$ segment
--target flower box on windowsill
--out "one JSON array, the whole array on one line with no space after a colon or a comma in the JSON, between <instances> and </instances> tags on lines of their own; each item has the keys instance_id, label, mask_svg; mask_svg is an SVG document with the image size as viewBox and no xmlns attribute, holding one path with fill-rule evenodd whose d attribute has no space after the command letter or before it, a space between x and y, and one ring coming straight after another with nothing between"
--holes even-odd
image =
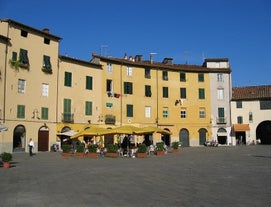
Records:
<instances>
[{"instance_id":1,"label":"flower box on windowsill","mask_svg":"<svg viewBox=\"0 0 271 207\"><path fill-rule=\"evenodd\" d=\"M45 73L50 74L54 73L53 72L51 68L42 67L42 71Z\"/></svg>"},{"instance_id":2,"label":"flower box on windowsill","mask_svg":"<svg viewBox=\"0 0 271 207\"><path fill-rule=\"evenodd\" d=\"M19 65L19 67L25 69L29 70L30 65L28 64L27 64L20 62Z\"/></svg>"}]
</instances>

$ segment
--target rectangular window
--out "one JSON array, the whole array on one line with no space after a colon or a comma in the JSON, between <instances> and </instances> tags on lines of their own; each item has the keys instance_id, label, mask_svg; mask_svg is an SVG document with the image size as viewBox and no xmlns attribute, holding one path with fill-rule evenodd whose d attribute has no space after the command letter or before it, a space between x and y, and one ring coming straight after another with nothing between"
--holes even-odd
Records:
<instances>
[{"instance_id":1,"label":"rectangular window","mask_svg":"<svg viewBox=\"0 0 271 207\"><path fill-rule=\"evenodd\" d=\"M124 94L133 94L133 83L129 82L124 82Z\"/></svg>"},{"instance_id":2,"label":"rectangular window","mask_svg":"<svg viewBox=\"0 0 271 207\"><path fill-rule=\"evenodd\" d=\"M27 37L28 36L28 32L24 30L21 30L21 36L23 37Z\"/></svg>"},{"instance_id":3,"label":"rectangular window","mask_svg":"<svg viewBox=\"0 0 271 207\"><path fill-rule=\"evenodd\" d=\"M145 78L146 78L150 79L151 77L151 75L150 68L145 68Z\"/></svg>"},{"instance_id":4,"label":"rectangular window","mask_svg":"<svg viewBox=\"0 0 271 207\"><path fill-rule=\"evenodd\" d=\"M253 113L251 112L249 112L249 122L252 123L253 121Z\"/></svg>"},{"instance_id":5,"label":"rectangular window","mask_svg":"<svg viewBox=\"0 0 271 207\"><path fill-rule=\"evenodd\" d=\"M12 61L17 61L17 52L12 52Z\"/></svg>"},{"instance_id":6,"label":"rectangular window","mask_svg":"<svg viewBox=\"0 0 271 207\"><path fill-rule=\"evenodd\" d=\"M149 85L145 85L145 96L147 97L151 97L152 93L151 90L151 86Z\"/></svg>"},{"instance_id":7,"label":"rectangular window","mask_svg":"<svg viewBox=\"0 0 271 207\"><path fill-rule=\"evenodd\" d=\"M41 110L41 119L46 120L48 120L48 111L49 109L45 107L42 107Z\"/></svg>"},{"instance_id":8,"label":"rectangular window","mask_svg":"<svg viewBox=\"0 0 271 207\"><path fill-rule=\"evenodd\" d=\"M29 65L28 52L28 51L24 49L20 49L19 62L26 65Z\"/></svg>"},{"instance_id":9,"label":"rectangular window","mask_svg":"<svg viewBox=\"0 0 271 207\"><path fill-rule=\"evenodd\" d=\"M42 96L47 97L49 96L49 85L45 83L43 83L42 86Z\"/></svg>"},{"instance_id":10,"label":"rectangular window","mask_svg":"<svg viewBox=\"0 0 271 207\"><path fill-rule=\"evenodd\" d=\"M132 76L132 67L127 66L127 76Z\"/></svg>"},{"instance_id":11,"label":"rectangular window","mask_svg":"<svg viewBox=\"0 0 271 207\"><path fill-rule=\"evenodd\" d=\"M217 99L219 100L223 100L224 98L224 89L220 88L218 89L217 90Z\"/></svg>"},{"instance_id":12,"label":"rectangular window","mask_svg":"<svg viewBox=\"0 0 271 207\"><path fill-rule=\"evenodd\" d=\"M236 108L242 108L242 101L236 101Z\"/></svg>"},{"instance_id":13,"label":"rectangular window","mask_svg":"<svg viewBox=\"0 0 271 207\"><path fill-rule=\"evenodd\" d=\"M180 114L180 118L186 118L187 114L186 113L186 109L181 109Z\"/></svg>"},{"instance_id":14,"label":"rectangular window","mask_svg":"<svg viewBox=\"0 0 271 207\"><path fill-rule=\"evenodd\" d=\"M133 105L129 104L127 104L126 107L126 116L129 117L133 117Z\"/></svg>"},{"instance_id":15,"label":"rectangular window","mask_svg":"<svg viewBox=\"0 0 271 207\"><path fill-rule=\"evenodd\" d=\"M93 78L90 76L86 76L86 89L91 90L92 90L93 82L92 83Z\"/></svg>"},{"instance_id":16,"label":"rectangular window","mask_svg":"<svg viewBox=\"0 0 271 207\"><path fill-rule=\"evenodd\" d=\"M217 75L217 82L223 82L223 74L219 73Z\"/></svg>"},{"instance_id":17,"label":"rectangular window","mask_svg":"<svg viewBox=\"0 0 271 207\"><path fill-rule=\"evenodd\" d=\"M106 92L113 92L113 81L111 79L107 79L106 82Z\"/></svg>"},{"instance_id":18,"label":"rectangular window","mask_svg":"<svg viewBox=\"0 0 271 207\"><path fill-rule=\"evenodd\" d=\"M112 73L113 71L113 67L112 63L107 63L107 71L108 73Z\"/></svg>"},{"instance_id":19,"label":"rectangular window","mask_svg":"<svg viewBox=\"0 0 271 207\"><path fill-rule=\"evenodd\" d=\"M163 87L163 92L162 90L163 96L163 98L168 98L168 87Z\"/></svg>"},{"instance_id":20,"label":"rectangular window","mask_svg":"<svg viewBox=\"0 0 271 207\"><path fill-rule=\"evenodd\" d=\"M237 118L237 122L238 124L242 124L243 122L243 117L242 116L238 116Z\"/></svg>"},{"instance_id":21,"label":"rectangular window","mask_svg":"<svg viewBox=\"0 0 271 207\"><path fill-rule=\"evenodd\" d=\"M168 71L162 71L162 79L164 80L168 80Z\"/></svg>"},{"instance_id":22,"label":"rectangular window","mask_svg":"<svg viewBox=\"0 0 271 207\"><path fill-rule=\"evenodd\" d=\"M43 57L43 68L47 70L52 70L50 59L50 57L45 55Z\"/></svg>"},{"instance_id":23,"label":"rectangular window","mask_svg":"<svg viewBox=\"0 0 271 207\"><path fill-rule=\"evenodd\" d=\"M46 38L44 38L44 44L50 45L50 39Z\"/></svg>"},{"instance_id":24,"label":"rectangular window","mask_svg":"<svg viewBox=\"0 0 271 207\"><path fill-rule=\"evenodd\" d=\"M198 76L198 82L204 82L204 74L203 73L199 73Z\"/></svg>"},{"instance_id":25,"label":"rectangular window","mask_svg":"<svg viewBox=\"0 0 271 207\"><path fill-rule=\"evenodd\" d=\"M186 82L186 73L184 72L180 72L180 81L182 82Z\"/></svg>"},{"instance_id":26,"label":"rectangular window","mask_svg":"<svg viewBox=\"0 0 271 207\"><path fill-rule=\"evenodd\" d=\"M186 99L186 88L180 88L180 98L182 99Z\"/></svg>"},{"instance_id":27,"label":"rectangular window","mask_svg":"<svg viewBox=\"0 0 271 207\"><path fill-rule=\"evenodd\" d=\"M92 115L92 102L88 101L86 101L85 104L85 115Z\"/></svg>"},{"instance_id":28,"label":"rectangular window","mask_svg":"<svg viewBox=\"0 0 271 207\"><path fill-rule=\"evenodd\" d=\"M25 106L23 105L17 105L17 118L25 118Z\"/></svg>"},{"instance_id":29,"label":"rectangular window","mask_svg":"<svg viewBox=\"0 0 271 207\"><path fill-rule=\"evenodd\" d=\"M168 118L169 114L168 113L168 108L164 107L163 110L163 118Z\"/></svg>"},{"instance_id":30,"label":"rectangular window","mask_svg":"<svg viewBox=\"0 0 271 207\"><path fill-rule=\"evenodd\" d=\"M22 79L19 79L18 82L18 93L25 93L26 83L26 81Z\"/></svg>"},{"instance_id":31,"label":"rectangular window","mask_svg":"<svg viewBox=\"0 0 271 207\"><path fill-rule=\"evenodd\" d=\"M65 72L64 86L71 87L72 85L72 73L70 72Z\"/></svg>"},{"instance_id":32,"label":"rectangular window","mask_svg":"<svg viewBox=\"0 0 271 207\"><path fill-rule=\"evenodd\" d=\"M199 118L205 118L206 116L205 109L203 108L202 107L199 111Z\"/></svg>"},{"instance_id":33,"label":"rectangular window","mask_svg":"<svg viewBox=\"0 0 271 207\"><path fill-rule=\"evenodd\" d=\"M151 106L145 106L145 118L151 118Z\"/></svg>"},{"instance_id":34,"label":"rectangular window","mask_svg":"<svg viewBox=\"0 0 271 207\"><path fill-rule=\"evenodd\" d=\"M202 88L200 88L199 91L199 99L205 99L205 90Z\"/></svg>"},{"instance_id":35,"label":"rectangular window","mask_svg":"<svg viewBox=\"0 0 271 207\"><path fill-rule=\"evenodd\" d=\"M260 100L260 110L270 110L271 108L271 100Z\"/></svg>"},{"instance_id":36,"label":"rectangular window","mask_svg":"<svg viewBox=\"0 0 271 207\"><path fill-rule=\"evenodd\" d=\"M64 109L64 113L71 113L71 99L64 99L64 107L63 105Z\"/></svg>"}]
</instances>

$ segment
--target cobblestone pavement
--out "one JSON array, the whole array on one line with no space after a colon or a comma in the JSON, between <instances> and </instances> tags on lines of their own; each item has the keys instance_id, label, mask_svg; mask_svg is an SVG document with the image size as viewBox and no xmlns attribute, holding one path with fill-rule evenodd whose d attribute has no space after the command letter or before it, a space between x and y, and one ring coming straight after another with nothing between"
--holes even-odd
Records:
<instances>
[{"instance_id":1,"label":"cobblestone pavement","mask_svg":"<svg viewBox=\"0 0 271 207\"><path fill-rule=\"evenodd\" d=\"M47 207L54 206L74 206L82 207L86 206L103 207L160 207L169 206L208 207L218 207L227 206L231 207L248 206L271 207L271 146L256 145L258 146L223 147L198 147L182 148L178 154L169 153L163 156L151 156L143 159L133 158L62 158L60 153L50 152L41 152L32 157L25 153L14 153L11 169L0 168L0 207L29 206Z\"/></svg>"}]
</instances>

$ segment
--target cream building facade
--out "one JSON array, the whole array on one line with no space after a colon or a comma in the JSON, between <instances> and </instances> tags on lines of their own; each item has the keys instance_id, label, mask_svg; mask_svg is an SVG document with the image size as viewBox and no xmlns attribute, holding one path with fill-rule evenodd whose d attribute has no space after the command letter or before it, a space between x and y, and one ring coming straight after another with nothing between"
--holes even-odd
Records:
<instances>
[{"instance_id":1,"label":"cream building facade","mask_svg":"<svg viewBox=\"0 0 271 207\"><path fill-rule=\"evenodd\" d=\"M9 127L7 131L0 131L0 151L28 151L27 144L31 137L35 143L34 152L41 151L49 151L52 144L57 142L62 143L64 138L60 134L71 130L78 132L92 125L97 125L107 128L112 128L124 125L133 125L138 127L153 126L170 131L172 135L162 135L156 132L151 136L136 136L134 141L139 143L147 139L155 143L163 140L168 146L174 141L180 141L183 146L201 146L206 141L218 136L220 125L213 121L217 116L217 108L222 106L226 108L225 112L226 123L223 127L228 133L230 112L226 103L229 103L231 83L231 71L227 62L223 59L214 61L208 60L202 65L174 64L172 58L166 58L161 62L155 62L151 59L143 60L141 54L134 57L113 58L93 54L91 61L85 61L70 57L59 55L59 45L61 38L50 33L48 29L40 30L9 19L1 19L0 24L0 78L1 93L0 98L0 124ZM213 88L223 87L225 96L223 102L217 100ZM118 140L116 135L114 140L111 134L104 137L105 145ZM224 82L218 84L216 80L218 74L223 74ZM218 61L221 67L214 66ZM230 144L227 137L226 144Z\"/></svg>"}]
</instances>

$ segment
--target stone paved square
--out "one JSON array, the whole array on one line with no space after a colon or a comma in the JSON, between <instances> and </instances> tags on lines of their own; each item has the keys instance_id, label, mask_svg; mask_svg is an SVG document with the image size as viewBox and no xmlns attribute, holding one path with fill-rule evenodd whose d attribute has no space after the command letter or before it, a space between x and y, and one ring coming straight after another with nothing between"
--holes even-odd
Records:
<instances>
[{"instance_id":1,"label":"stone paved square","mask_svg":"<svg viewBox=\"0 0 271 207\"><path fill-rule=\"evenodd\" d=\"M68 158L63 158L60 153L51 152L39 153L32 157L25 153L15 153L11 169L0 168L0 187L1 206L7 207L24 206L60 206L72 206L127 207L140 206L144 207L183 206L207 207L214 206L252 206L271 207L271 145L257 145L253 146L224 147L198 147L182 148L178 154L169 153L163 156L152 156L143 159L133 158L78 158L74 157Z\"/></svg>"}]
</instances>

